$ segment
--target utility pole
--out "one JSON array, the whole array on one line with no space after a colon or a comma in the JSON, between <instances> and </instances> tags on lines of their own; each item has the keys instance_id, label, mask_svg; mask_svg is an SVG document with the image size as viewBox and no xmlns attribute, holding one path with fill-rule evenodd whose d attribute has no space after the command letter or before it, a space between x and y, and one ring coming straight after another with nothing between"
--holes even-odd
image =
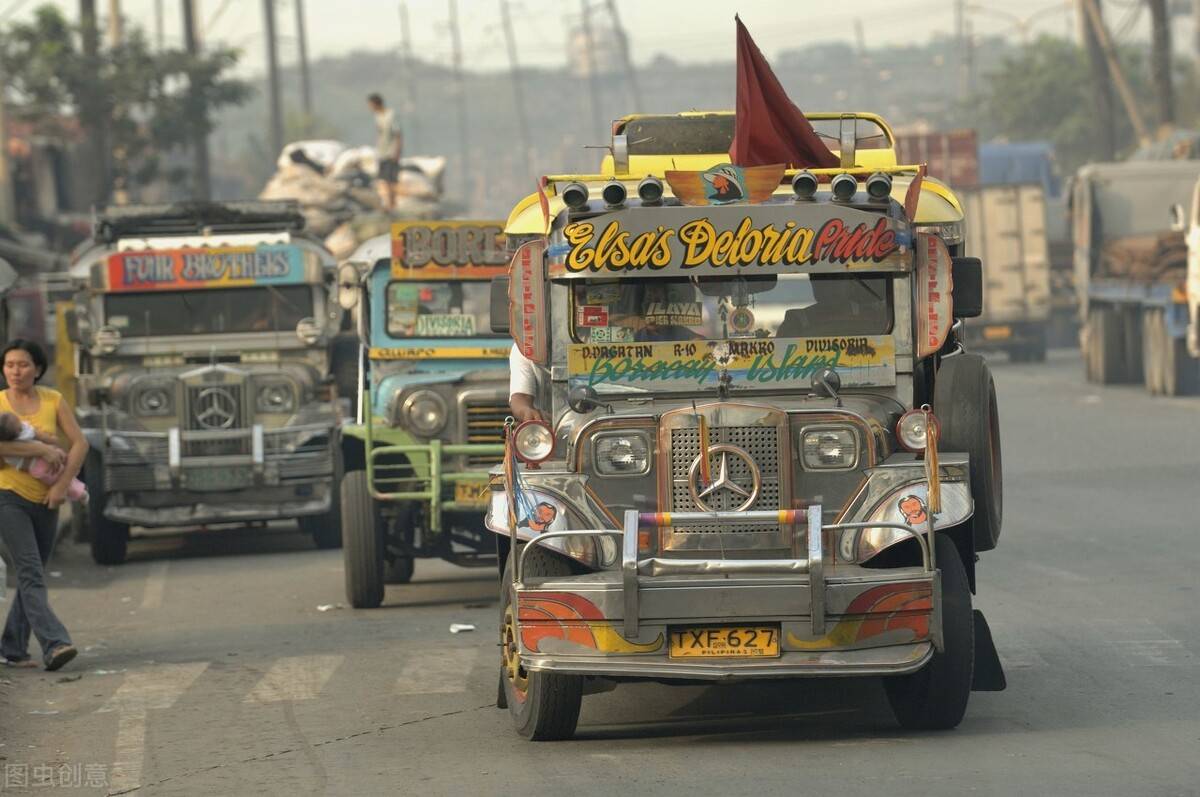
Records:
<instances>
[{"instance_id":1,"label":"utility pole","mask_svg":"<svg viewBox=\"0 0 1200 797\"><path fill-rule=\"evenodd\" d=\"M272 159L276 158L283 149L284 139L277 52L277 37L274 0L263 0L268 72L268 101L270 117L270 155Z\"/></svg>"},{"instance_id":2,"label":"utility pole","mask_svg":"<svg viewBox=\"0 0 1200 797\"><path fill-rule=\"evenodd\" d=\"M155 37L157 51L162 52L165 47L164 24L164 17L163 0L155 0L154 9Z\"/></svg>"},{"instance_id":3,"label":"utility pole","mask_svg":"<svg viewBox=\"0 0 1200 797\"><path fill-rule=\"evenodd\" d=\"M406 96L406 114L404 127L414 142L419 139L419 118L417 114L417 94L408 13L406 4L401 1L399 9L401 28L401 42L402 46L401 57L405 80Z\"/></svg>"},{"instance_id":4,"label":"utility pole","mask_svg":"<svg viewBox=\"0 0 1200 797\"><path fill-rule=\"evenodd\" d=\"M115 48L120 46L123 40L123 23L120 0L109 0L108 5L109 11L107 23L107 29L108 47Z\"/></svg>"},{"instance_id":5,"label":"utility pole","mask_svg":"<svg viewBox=\"0 0 1200 797\"><path fill-rule=\"evenodd\" d=\"M86 77L92 88L86 92L80 107L81 121L91 147L91 163L94 170L91 203L101 207L108 202L110 179L110 156L107 101L97 83L97 76L100 72L99 35L95 0L80 0L80 19L82 47L87 66Z\"/></svg>"},{"instance_id":6,"label":"utility pole","mask_svg":"<svg viewBox=\"0 0 1200 797\"><path fill-rule=\"evenodd\" d=\"M502 21L510 65L514 104L525 171L525 177L532 178L533 172L530 135L524 106L522 79L519 68L517 49L507 0L500 0Z\"/></svg>"},{"instance_id":7,"label":"utility pole","mask_svg":"<svg viewBox=\"0 0 1200 797\"><path fill-rule=\"evenodd\" d=\"M643 110L642 100L635 69L632 62L627 34L621 22L617 5L615 0L607 0L608 11L615 31L633 103L632 112L639 112Z\"/></svg>"},{"instance_id":8,"label":"utility pole","mask_svg":"<svg viewBox=\"0 0 1200 797\"><path fill-rule=\"evenodd\" d=\"M307 48L305 15L303 0L294 0L297 35L302 105L305 133L307 135L311 127L313 113L309 65Z\"/></svg>"},{"instance_id":9,"label":"utility pole","mask_svg":"<svg viewBox=\"0 0 1200 797\"><path fill-rule=\"evenodd\" d=\"M1175 121L1175 105L1173 93L1171 68L1172 54L1170 20L1168 15L1167 0L1147 0L1151 15L1152 29L1151 52L1151 73L1155 88L1159 126L1166 127L1173 125Z\"/></svg>"},{"instance_id":10,"label":"utility pole","mask_svg":"<svg viewBox=\"0 0 1200 797\"><path fill-rule=\"evenodd\" d=\"M1094 28L1089 19L1088 6L1090 0L1076 0L1076 7L1081 39L1088 55L1093 89L1093 97L1097 122L1096 129L1101 157L1107 161L1115 160L1116 154L1115 119L1110 75L1105 65L1103 52Z\"/></svg>"},{"instance_id":11,"label":"utility pole","mask_svg":"<svg viewBox=\"0 0 1200 797\"><path fill-rule=\"evenodd\" d=\"M1103 20L1098 0L1083 0L1086 15L1107 63L1110 76L1115 85L1139 141L1144 143L1151 138L1143 120L1135 98L1118 61L1116 51Z\"/></svg>"},{"instance_id":12,"label":"utility pole","mask_svg":"<svg viewBox=\"0 0 1200 797\"><path fill-rule=\"evenodd\" d=\"M15 201L7 151L7 146L0 146L0 225L11 227L15 224ZM6 123L5 93L0 89L0 144L8 142ZM6 85L6 81L2 63L0 63L0 86Z\"/></svg>"},{"instance_id":13,"label":"utility pole","mask_svg":"<svg viewBox=\"0 0 1200 797\"><path fill-rule=\"evenodd\" d=\"M188 120L192 127L193 181L192 190L194 199L207 200L211 198L210 168L207 135L204 129L204 119L199 117L207 114L207 109L199 105L202 101L196 93L196 86L189 85L189 105L193 118ZM193 0L183 0L182 9L185 48L189 56L195 59L199 54L199 46L196 34L195 18Z\"/></svg>"},{"instance_id":14,"label":"utility pole","mask_svg":"<svg viewBox=\"0 0 1200 797\"><path fill-rule=\"evenodd\" d=\"M465 91L462 72L462 56L460 31L456 0L449 0L449 21L452 49L453 79L459 143L459 162L460 184L463 201L469 202L471 182L467 129L467 113Z\"/></svg>"},{"instance_id":15,"label":"utility pole","mask_svg":"<svg viewBox=\"0 0 1200 797\"><path fill-rule=\"evenodd\" d=\"M591 23L589 0L580 0L581 6L581 23L585 46L585 68L587 72L590 104L590 110L593 134L599 133L603 128L600 115L600 106L595 43Z\"/></svg>"}]
</instances>

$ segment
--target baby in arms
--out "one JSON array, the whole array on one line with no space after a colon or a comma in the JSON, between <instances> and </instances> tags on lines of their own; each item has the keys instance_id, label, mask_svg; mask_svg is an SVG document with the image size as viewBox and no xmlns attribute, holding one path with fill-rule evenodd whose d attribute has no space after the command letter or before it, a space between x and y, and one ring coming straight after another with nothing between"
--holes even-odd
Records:
<instances>
[{"instance_id":1,"label":"baby in arms","mask_svg":"<svg viewBox=\"0 0 1200 797\"><path fill-rule=\"evenodd\" d=\"M58 445L58 441L51 436L40 433L30 424L22 421L17 415L11 412L0 412L0 442L20 441L24 442L36 440L51 445ZM48 485L54 484L61 472L61 466L53 466L40 458L4 458L8 465L27 472L36 479ZM77 478L71 481L67 491L68 500L79 501L87 498L86 486Z\"/></svg>"}]
</instances>

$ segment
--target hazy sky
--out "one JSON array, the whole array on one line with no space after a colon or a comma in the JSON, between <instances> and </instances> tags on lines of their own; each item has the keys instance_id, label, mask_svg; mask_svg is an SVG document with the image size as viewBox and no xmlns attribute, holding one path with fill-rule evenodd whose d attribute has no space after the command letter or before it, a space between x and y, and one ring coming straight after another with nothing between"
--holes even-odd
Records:
<instances>
[{"instance_id":1,"label":"hazy sky","mask_svg":"<svg viewBox=\"0 0 1200 797\"><path fill-rule=\"evenodd\" d=\"M661 52L683 61L724 60L734 57L733 13L738 12L767 56L809 41L852 40L854 19L861 20L867 46L923 41L934 34L954 31L953 0L739 0L616 0L622 20L628 30L635 61L644 62ZM357 49L382 50L400 46L400 2L384 0L305 0L310 59ZM565 61L566 29L579 21L581 4L572 0L509 0L521 63L556 67ZM1020 36L1022 24L1029 31L1064 35L1074 30L1071 0L968 0L968 17L975 33ZM245 73L261 72L264 63L263 4L258 0L193 0L200 10L205 38L241 48ZM458 0L465 65L477 69L505 69L508 63L500 17L501 0ZM419 57L441 63L450 63L449 0L406 0L414 49ZM180 0L117 0L125 17L154 34L156 4L163 8L165 36L168 45L181 43ZM1148 20L1142 3L1106 2L1108 25L1121 37L1142 36ZM295 61L295 0L276 0L281 62ZM44 0L0 0L0 19L27 18ZM590 1L598 25L607 19L605 0ZM79 6L72 0L52 0L74 18ZM95 0L103 18L114 0ZM1186 31L1181 20L1177 44L1184 44Z\"/></svg>"}]
</instances>

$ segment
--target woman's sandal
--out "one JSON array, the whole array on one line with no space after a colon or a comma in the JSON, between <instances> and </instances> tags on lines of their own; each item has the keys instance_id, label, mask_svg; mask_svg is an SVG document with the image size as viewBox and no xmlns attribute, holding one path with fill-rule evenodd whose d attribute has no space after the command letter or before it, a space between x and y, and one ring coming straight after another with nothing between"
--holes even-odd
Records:
<instances>
[{"instance_id":1,"label":"woman's sandal","mask_svg":"<svg viewBox=\"0 0 1200 797\"><path fill-rule=\"evenodd\" d=\"M47 658L45 667L46 671L56 671L76 657L78 652L72 645L60 645L51 650Z\"/></svg>"}]
</instances>

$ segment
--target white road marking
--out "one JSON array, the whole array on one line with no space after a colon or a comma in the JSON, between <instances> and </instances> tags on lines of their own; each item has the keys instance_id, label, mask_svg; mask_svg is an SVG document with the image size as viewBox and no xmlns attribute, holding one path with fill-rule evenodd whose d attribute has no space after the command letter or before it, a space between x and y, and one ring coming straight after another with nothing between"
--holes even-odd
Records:
<instances>
[{"instance_id":1,"label":"white road marking","mask_svg":"<svg viewBox=\"0 0 1200 797\"><path fill-rule=\"evenodd\" d=\"M1199 659L1178 639L1172 637L1159 627L1147 619L1131 620L1098 620L1091 623L1104 639L1129 666L1180 666L1200 663Z\"/></svg>"},{"instance_id":2,"label":"white road marking","mask_svg":"<svg viewBox=\"0 0 1200 797\"><path fill-rule=\"evenodd\" d=\"M165 561L155 564L146 578L143 600L141 605L141 609L155 609L161 607L169 562Z\"/></svg>"},{"instance_id":3,"label":"white road marking","mask_svg":"<svg viewBox=\"0 0 1200 797\"><path fill-rule=\"evenodd\" d=\"M281 658L277 660L242 702L257 702L261 703L308 700L315 699L324 685L344 659L342 655L317 655Z\"/></svg>"},{"instance_id":4,"label":"white road marking","mask_svg":"<svg viewBox=\"0 0 1200 797\"><path fill-rule=\"evenodd\" d=\"M409 656L398 677L394 691L397 695L462 693L466 691L468 677L478 652L479 648L443 648L424 650Z\"/></svg>"},{"instance_id":5,"label":"white road marking","mask_svg":"<svg viewBox=\"0 0 1200 797\"><path fill-rule=\"evenodd\" d=\"M158 666L152 670L127 674L120 687L98 711L103 712L119 712L113 765L110 772L109 787L114 793L139 788L144 760L146 723L148 710L169 708L208 666L207 662L192 663Z\"/></svg>"}]
</instances>

